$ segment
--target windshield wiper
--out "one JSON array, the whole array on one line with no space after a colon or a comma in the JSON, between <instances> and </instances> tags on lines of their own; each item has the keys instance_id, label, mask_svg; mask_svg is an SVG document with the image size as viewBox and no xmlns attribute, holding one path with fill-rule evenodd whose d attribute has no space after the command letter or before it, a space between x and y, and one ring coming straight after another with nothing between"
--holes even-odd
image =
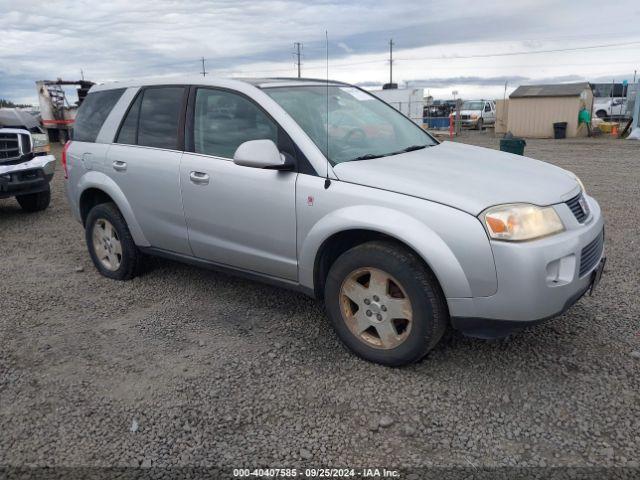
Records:
<instances>
[{"instance_id":1,"label":"windshield wiper","mask_svg":"<svg viewBox=\"0 0 640 480\"><path fill-rule=\"evenodd\" d=\"M413 145L401 150L385 154L374 154L368 153L355 158L348 160L350 161L365 160L385 157L413 151L423 149L430 145Z\"/></svg>"},{"instance_id":2,"label":"windshield wiper","mask_svg":"<svg viewBox=\"0 0 640 480\"><path fill-rule=\"evenodd\" d=\"M350 159L349 161L365 160L379 158L383 157L388 155L378 154L374 154L369 153Z\"/></svg>"},{"instance_id":3,"label":"windshield wiper","mask_svg":"<svg viewBox=\"0 0 640 480\"><path fill-rule=\"evenodd\" d=\"M431 145L413 145L404 149L397 153L408 152L423 149Z\"/></svg>"}]
</instances>

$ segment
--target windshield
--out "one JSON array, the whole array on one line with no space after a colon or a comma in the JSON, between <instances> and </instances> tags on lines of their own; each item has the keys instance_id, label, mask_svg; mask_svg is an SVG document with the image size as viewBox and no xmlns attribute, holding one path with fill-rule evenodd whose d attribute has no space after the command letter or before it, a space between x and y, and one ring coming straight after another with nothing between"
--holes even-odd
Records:
<instances>
[{"instance_id":1,"label":"windshield","mask_svg":"<svg viewBox=\"0 0 640 480\"><path fill-rule=\"evenodd\" d=\"M484 102L480 101L465 101L462 106L461 110L482 110L483 108Z\"/></svg>"},{"instance_id":2,"label":"windshield","mask_svg":"<svg viewBox=\"0 0 640 480\"><path fill-rule=\"evenodd\" d=\"M329 96L328 115L328 140L327 136L327 85L307 85L305 86L279 87L266 88L265 92L279 104L299 125L329 160L333 165L348 161L372 159L435 145L436 141L417 125L377 98L354 87L330 85L328 89Z\"/></svg>"}]
</instances>

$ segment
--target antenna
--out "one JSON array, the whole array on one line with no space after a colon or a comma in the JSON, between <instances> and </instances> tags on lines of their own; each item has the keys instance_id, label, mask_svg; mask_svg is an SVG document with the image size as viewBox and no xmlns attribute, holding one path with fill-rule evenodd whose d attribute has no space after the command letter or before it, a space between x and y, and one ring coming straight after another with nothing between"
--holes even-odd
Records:
<instances>
[{"instance_id":1,"label":"antenna","mask_svg":"<svg viewBox=\"0 0 640 480\"><path fill-rule=\"evenodd\" d=\"M328 32L329 31L325 30L326 52L326 158L326 174L324 186L325 189L328 189L331 184L331 181L329 177L329 110L329 51Z\"/></svg>"},{"instance_id":2,"label":"antenna","mask_svg":"<svg viewBox=\"0 0 640 480\"><path fill-rule=\"evenodd\" d=\"M391 85L393 82L393 47L394 43L392 38L389 41L389 69L390 67L389 74L389 84Z\"/></svg>"},{"instance_id":3,"label":"antenna","mask_svg":"<svg viewBox=\"0 0 640 480\"><path fill-rule=\"evenodd\" d=\"M203 76L204 77L208 73L205 69L205 58L203 57L201 57L202 69L202 71L200 72Z\"/></svg>"},{"instance_id":4,"label":"antenna","mask_svg":"<svg viewBox=\"0 0 640 480\"><path fill-rule=\"evenodd\" d=\"M302 43L300 42L294 42L294 47L296 48L296 52L294 52L294 55L296 55L297 61L296 60L297 68L297 77L301 79L301 53Z\"/></svg>"}]
</instances>

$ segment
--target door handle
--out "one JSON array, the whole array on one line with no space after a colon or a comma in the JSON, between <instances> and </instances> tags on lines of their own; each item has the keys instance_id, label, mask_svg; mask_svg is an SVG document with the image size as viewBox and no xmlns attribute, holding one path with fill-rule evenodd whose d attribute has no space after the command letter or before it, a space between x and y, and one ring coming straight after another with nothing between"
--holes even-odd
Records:
<instances>
[{"instance_id":1,"label":"door handle","mask_svg":"<svg viewBox=\"0 0 640 480\"><path fill-rule=\"evenodd\" d=\"M193 171L191 171L189 177L191 182L195 184L202 185L206 185L209 183L210 177L209 175L203 172Z\"/></svg>"},{"instance_id":2,"label":"door handle","mask_svg":"<svg viewBox=\"0 0 640 480\"><path fill-rule=\"evenodd\" d=\"M126 171L127 167L127 163L122 161L116 161L113 161L112 165L114 170L119 171Z\"/></svg>"}]
</instances>

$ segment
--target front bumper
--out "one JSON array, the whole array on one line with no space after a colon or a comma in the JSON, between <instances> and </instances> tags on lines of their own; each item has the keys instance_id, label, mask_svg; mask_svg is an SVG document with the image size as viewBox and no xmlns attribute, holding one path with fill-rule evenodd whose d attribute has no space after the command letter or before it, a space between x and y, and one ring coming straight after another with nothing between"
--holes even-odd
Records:
<instances>
[{"instance_id":1,"label":"front bumper","mask_svg":"<svg viewBox=\"0 0 640 480\"><path fill-rule=\"evenodd\" d=\"M7 198L22 195L36 193L46 190L47 186L53 177L55 169L55 157L52 155L37 156L27 161L21 163L9 165L4 165L0 164L0 198Z\"/></svg>"},{"instance_id":2,"label":"front bumper","mask_svg":"<svg viewBox=\"0 0 640 480\"><path fill-rule=\"evenodd\" d=\"M567 228L565 232L530 242L491 242L498 280L498 291L493 296L469 298L448 298L448 302L453 326L469 336L485 338L496 338L557 316L565 311L587 292L591 285L593 274L604 256L604 223L599 206L594 199L586 197L592 212L583 225L577 221L565 203L554 206ZM590 245L597 245L595 253Z\"/></svg>"},{"instance_id":3,"label":"front bumper","mask_svg":"<svg viewBox=\"0 0 640 480\"><path fill-rule=\"evenodd\" d=\"M463 127L473 127L477 126L478 122L478 119L462 119L460 122Z\"/></svg>"}]
</instances>

